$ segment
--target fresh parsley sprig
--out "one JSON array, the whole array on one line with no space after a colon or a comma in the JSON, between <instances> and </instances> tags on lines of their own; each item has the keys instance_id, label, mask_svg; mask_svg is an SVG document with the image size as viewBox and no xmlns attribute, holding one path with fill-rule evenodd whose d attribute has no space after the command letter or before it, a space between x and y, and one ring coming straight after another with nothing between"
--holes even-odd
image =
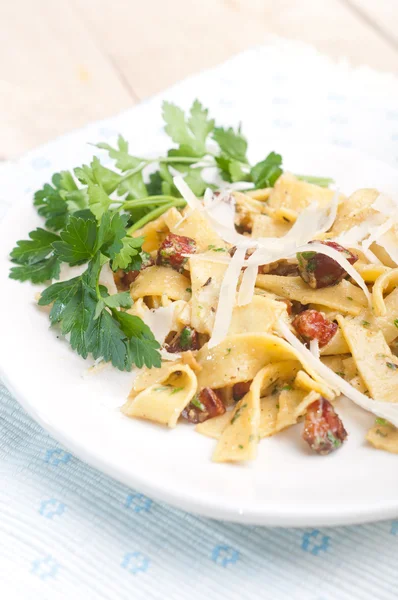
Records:
<instances>
[{"instance_id":1,"label":"fresh parsley sprig","mask_svg":"<svg viewBox=\"0 0 398 600\"><path fill-rule=\"evenodd\" d=\"M113 270L139 270L143 238L133 238L132 234L173 207L182 209L186 204L173 182L174 173L179 172L196 195L201 196L209 185L205 178L206 168L216 169L221 178L229 182L245 181L256 188L272 187L283 172L281 155L272 152L256 165L250 165L247 156L248 143L240 129L219 127L199 101L195 100L188 113L171 103L165 101L162 112L166 131L175 145L164 155L154 158L145 158L131 155L127 141L120 135L115 146L104 143L95 144L97 148L106 151L115 164L113 169L104 166L96 155L90 164L53 174L52 180L34 194L34 206L44 219L46 230L40 227L29 233L29 239L18 241L10 256L13 263L10 274L13 279L42 283L59 278L61 263L67 263L71 266L88 264L83 274L70 280L49 285L42 294L38 304L51 305L50 318L52 324L59 324L63 334L68 334L72 348L85 358L90 353L96 358L102 357L121 370L130 369L132 365L160 366L159 346L149 328L137 317L124 312L133 304L127 291L111 296L99 283L101 267L108 262ZM317 185L329 185L329 179L298 176Z\"/></svg>"},{"instance_id":2,"label":"fresh parsley sprig","mask_svg":"<svg viewBox=\"0 0 398 600\"><path fill-rule=\"evenodd\" d=\"M149 328L137 317L116 309L131 307L132 301L128 292L109 295L106 289L99 282L101 268L106 260L115 260L124 246L125 218L117 214L105 213L99 224L93 219L84 219L72 216L65 231L61 235L61 239L54 242L53 246L55 254L59 259L71 265L89 261L87 268L83 274L67 281L54 283L44 290L39 301L40 306L52 305L50 312L50 320L52 324L59 324L63 335L69 334L71 347L85 359L90 352L95 358L102 357L105 361L109 361L120 370L130 370L133 364L137 366L159 367L161 362L158 350L159 346Z\"/></svg>"}]
</instances>

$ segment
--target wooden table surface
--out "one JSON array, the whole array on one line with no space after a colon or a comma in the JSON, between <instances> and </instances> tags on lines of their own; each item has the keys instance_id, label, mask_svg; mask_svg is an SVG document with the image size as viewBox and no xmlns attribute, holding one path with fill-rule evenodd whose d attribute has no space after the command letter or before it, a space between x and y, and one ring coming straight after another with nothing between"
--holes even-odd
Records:
<instances>
[{"instance_id":1,"label":"wooden table surface","mask_svg":"<svg viewBox=\"0 0 398 600\"><path fill-rule=\"evenodd\" d=\"M16 157L31 148L67 131L91 121L109 116L131 106L196 71L215 65L241 50L264 41L268 33L312 43L322 52L336 58L347 57L353 65L366 64L380 70L398 73L398 0L26 0L1 0L0 5L0 160Z\"/></svg>"}]
</instances>

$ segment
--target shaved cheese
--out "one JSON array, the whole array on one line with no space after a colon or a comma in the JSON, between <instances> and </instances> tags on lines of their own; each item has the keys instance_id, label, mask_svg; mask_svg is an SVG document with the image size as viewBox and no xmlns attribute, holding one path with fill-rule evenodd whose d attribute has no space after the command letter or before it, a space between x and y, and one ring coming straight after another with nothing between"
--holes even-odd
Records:
<instances>
[{"instance_id":1,"label":"shaved cheese","mask_svg":"<svg viewBox=\"0 0 398 600\"><path fill-rule=\"evenodd\" d=\"M296 337L282 319L278 320L278 329L281 336L293 346L297 351L301 353L308 363L329 385L338 390L357 405L381 418L385 418L398 428L398 405L380 401L370 398L352 386L314 356Z\"/></svg>"},{"instance_id":2,"label":"shaved cheese","mask_svg":"<svg viewBox=\"0 0 398 600\"><path fill-rule=\"evenodd\" d=\"M243 306L248 305L252 300L254 293L255 285L258 272L258 265L247 267L244 273L241 284L238 296L238 305Z\"/></svg>"},{"instance_id":3,"label":"shaved cheese","mask_svg":"<svg viewBox=\"0 0 398 600\"><path fill-rule=\"evenodd\" d=\"M320 357L319 343L317 339L312 339L314 340L310 340L310 351L313 355L315 358L319 359Z\"/></svg>"},{"instance_id":4,"label":"shaved cheese","mask_svg":"<svg viewBox=\"0 0 398 600\"><path fill-rule=\"evenodd\" d=\"M218 305L216 313L212 335L208 343L208 348L210 349L218 345L228 333L231 322L233 309L235 304L236 291L241 270L244 260L246 249L240 246L236 251L229 264L224 276L220 290Z\"/></svg>"},{"instance_id":5,"label":"shaved cheese","mask_svg":"<svg viewBox=\"0 0 398 600\"><path fill-rule=\"evenodd\" d=\"M352 248L356 247L359 243L369 235L369 228L376 224L374 218L370 218L357 225L355 225L346 231L333 238L333 240L341 245L346 248Z\"/></svg>"},{"instance_id":6,"label":"shaved cheese","mask_svg":"<svg viewBox=\"0 0 398 600\"><path fill-rule=\"evenodd\" d=\"M181 176L177 176L173 178L173 182L175 186L181 194L184 199L192 210L203 210L202 204L195 195Z\"/></svg>"},{"instance_id":7,"label":"shaved cheese","mask_svg":"<svg viewBox=\"0 0 398 600\"><path fill-rule=\"evenodd\" d=\"M393 198L384 194L379 194L375 201L371 206L375 210L381 213L386 216L391 216L391 214L398 211L398 202Z\"/></svg>"},{"instance_id":8,"label":"shaved cheese","mask_svg":"<svg viewBox=\"0 0 398 600\"><path fill-rule=\"evenodd\" d=\"M381 245L388 254L394 263L398 265L398 250L397 235L392 231L390 230L387 232L378 239L378 244Z\"/></svg>"},{"instance_id":9,"label":"shaved cheese","mask_svg":"<svg viewBox=\"0 0 398 600\"><path fill-rule=\"evenodd\" d=\"M236 201L234 196L227 190L220 193L216 196L211 189L207 189L204 198L204 205L206 213L212 220L217 222L217 224L232 230L235 230L234 221L235 217Z\"/></svg>"},{"instance_id":10,"label":"shaved cheese","mask_svg":"<svg viewBox=\"0 0 398 600\"><path fill-rule=\"evenodd\" d=\"M295 223L285 236L278 238L260 238L259 243L265 247L257 249L247 261L248 266L243 276L238 298L238 305L242 306L250 303L253 297L257 273L257 267L261 264L266 264L293 255L298 251L297 247L315 238L316 236L329 230L335 220L337 212L339 196L339 192L337 190L331 202L327 207L319 207L317 203L313 202L300 213Z\"/></svg>"},{"instance_id":11,"label":"shaved cheese","mask_svg":"<svg viewBox=\"0 0 398 600\"><path fill-rule=\"evenodd\" d=\"M392 228L395 222L393 218L388 218L383 224L377 227L369 229L369 237L362 242L362 248L367 249L371 246L371 244L377 241L387 232Z\"/></svg>"}]
</instances>

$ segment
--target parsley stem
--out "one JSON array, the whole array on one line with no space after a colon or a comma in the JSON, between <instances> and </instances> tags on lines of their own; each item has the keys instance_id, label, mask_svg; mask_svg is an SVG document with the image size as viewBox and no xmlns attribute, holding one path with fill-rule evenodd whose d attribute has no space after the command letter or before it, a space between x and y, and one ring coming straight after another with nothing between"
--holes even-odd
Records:
<instances>
[{"instance_id":1,"label":"parsley stem","mask_svg":"<svg viewBox=\"0 0 398 600\"><path fill-rule=\"evenodd\" d=\"M190 164L200 163L206 166L216 166L213 161L207 161L202 158L198 157L190 157L170 156L165 157L159 157L152 159L140 159L141 163L136 167L122 176L119 181L119 184L127 180L131 177L140 172L147 166L154 163L164 164L181 163L192 165Z\"/></svg>"},{"instance_id":2,"label":"parsley stem","mask_svg":"<svg viewBox=\"0 0 398 600\"><path fill-rule=\"evenodd\" d=\"M153 161L149 160L142 159L142 160L141 164L136 167L132 170L123 175L119 181L119 184L128 179L132 176L142 171L145 167Z\"/></svg>"},{"instance_id":3,"label":"parsley stem","mask_svg":"<svg viewBox=\"0 0 398 600\"><path fill-rule=\"evenodd\" d=\"M127 235L130 235L145 225L149 222L159 217L168 210L173 207L184 207L186 204L185 200L178 198L174 198L173 201L156 208L140 219L130 227L127 231Z\"/></svg>"},{"instance_id":4,"label":"parsley stem","mask_svg":"<svg viewBox=\"0 0 398 600\"><path fill-rule=\"evenodd\" d=\"M139 207L156 206L160 204L165 204L175 200L176 198L175 196L167 195L156 195L152 196L149 196L128 201L124 202L122 208L126 210Z\"/></svg>"},{"instance_id":5,"label":"parsley stem","mask_svg":"<svg viewBox=\"0 0 398 600\"><path fill-rule=\"evenodd\" d=\"M297 179L320 186L321 187L327 187L332 184L335 182L332 178L322 177L312 176L302 175L296 174Z\"/></svg>"}]
</instances>

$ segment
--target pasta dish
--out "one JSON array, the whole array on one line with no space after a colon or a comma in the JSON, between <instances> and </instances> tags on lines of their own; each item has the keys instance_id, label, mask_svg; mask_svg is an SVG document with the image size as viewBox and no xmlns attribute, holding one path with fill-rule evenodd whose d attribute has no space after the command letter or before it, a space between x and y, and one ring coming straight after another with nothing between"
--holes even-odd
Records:
<instances>
[{"instance_id":1,"label":"pasta dish","mask_svg":"<svg viewBox=\"0 0 398 600\"><path fill-rule=\"evenodd\" d=\"M284 170L275 152L253 167L247 162L245 140L239 130L217 128L199 103L193 106L183 134L177 107L165 109L166 130L178 147L159 160L159 171L144 176L151 161L131 156L122 137L116 149L102 143L98 147L109 152L120 172L107 169L96 158L91 165L58 174L35 195L35 204L46 221L46 229L38 228L10 254L14 263L11 278L52 283L39 294L38 305L49 308L51 322L82 357L92 356L100 364L110 363L122 370L138 369L122 411L127 417L149 420L170 428L190 422L197 432L214 439L214 462L235 462L255 459L260 441L293 426L302 428L302 438L313 452L324 455L338 450L349 437L338 409L341 394L375 416L375 424L364 436L374 448L398 453L398 202L374 189L360 189L347 197L323 178L297 176ZM217 168L222 175L217 184L208 184L203 177L208 168ZM218 144L218 152L208 151L208 135Z\"/></svg>"}]
</instances>

